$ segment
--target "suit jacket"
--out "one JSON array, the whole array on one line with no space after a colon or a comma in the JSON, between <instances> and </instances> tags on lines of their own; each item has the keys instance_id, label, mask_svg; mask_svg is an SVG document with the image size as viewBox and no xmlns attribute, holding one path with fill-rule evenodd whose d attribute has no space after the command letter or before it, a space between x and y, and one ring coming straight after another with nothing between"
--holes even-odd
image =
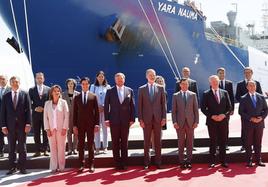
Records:
<instances>
[{"instance_id":1,"label":"suit jacket","mask_svg":"<svg viewBox=\"0 0 268 187\"><path fill-rule=\"evenodd\" d=\"M151 123L154 116L155 121L159 123L160 123L162 119L166 119L167 108L166 101L166 97L165 92L163 87L157 84L154 84L154 97L152 102L149 95L149 89L148 84L146 84L138 88L138 117L140 122L142 120L145 124L147 123Z\"/></svg>"},{"instance_id":2,"label":"suit jacket","mask_svg":"<svg viewBox=\"0 0 268 187\"><path fill-rule=\"evenodd\" d=\"M97 99L96 95L88 91L87 102L86 104L83 104L82 99L82 93L78 94L80 95L75 96L73 103L73 125L74 127L78 127L78 129L89 129L93 128L97 125L99 125L99 111L98 106Z\"/></svg>"},{"instance_id":3,"label":"suit jacket","mask_svg":"<svg viewBox=\"0 0 268 187\"><path fill-rule=\"evenodd\" d=\"M66 100L69 110L69 126L70 128L73 127L73 101L75 97L75 96L79 95L79 92L78 91L74 91L74 92L73 96L72 101L70 99L68 95L68 91L67 90L63 92L62 95L62 99Z\"/></svg>"},{"instance_id":4,"label":"suit jacket","mask_svg":"<svg viewBox=\"0 0 268 187\"><path fill-rule=\"evenodd\" d=\"M247 93L248 93L248 91L246 86L246 82L247 81L243 80L239 82L238 81L237 85L235 97L238 102L240 102L241 97ZM263 94L260 83L259 82L255 80L256 84L256 92L257 92L261 94Z\"/></svg>"},{"instance_id":5,"label":"suit jacket","mask_svg":"<svg viewBox=\"0 0 268 187\"><path fill-rule=\"evenodd\" d=\"M227 81L226 79L224 84L225 84L224 88L220 88L226 90L228 92L230 100L232 107L233 112L234 110L234 98L233 85L232 81L228 80Z\"/></svg>"},{"instance_id":6,"label":"suit jacket","mask_svg":"<svg viewBox=\"0 0 268 187\"><path fill-rule=\"evenodd\" d=\"M1 105L3 96L7 93L11 91L11 88L7 86L3 92L2 95L2 97L0 97L0 113L1 111ZM1 112L0 114L0 123L1 121ZM1 123L0 126L1 128ZM1 133L0 132L0 134L1 134Z\"/></svg>"},{"instance_id":7,"label":"suit jacket","mask_svg":"<svg viewBox=\"0 0 268 187\"><path fill-rule=\"evenodd\" d=\"M199 96L197 82L195 80L188 78L188 81L189 85L188 90L194 92L196 94L197 98L197 100L199 100ZM177 81L175 87L175 92L173 93L179 92L181 90L179 81Z\"/></svg>"},{"instance_id":8,"label":"suit jacket","mask_svg":"<svg viewBox=\"0 0 268 187\"><path fill-rule=\"evenodd\" d=\"M186 105L185 105L183 97L183 92L181 91L178 92L173 94L172 103L172 119L173 123L178 123L182 128L185 124L186 120L187 120L188 125L192 127L194 123L199 123L199 119L198 104L196 95L194 92L188 91L185 93L187 94Z\"/></svg>"},{"instance_id":9,"label":"suit jacket","mask_svg":"<svg viewBox=\"0 0 268 187\"><path fill-rule=\"evenodd\" d=\"M219 89L220 98L220 102L218 105L218 103L211 88L210 90L205 91L203 95L203 98L201 104L201 110L206 116L206 125L226 124L228 124L228 120L230 113L232 110L231 102L230 101L228 92L222 89ZM220 122L217 122L211 119L211 116L214 115L218 115L221 114L225 114L226 116L227 117Z\"/></svg>"},{"instance_id":10,"label":"suit jacket","mask_svg":"<svg viewBox=\"0 0 268 187\"><path fill-rule=\"evenodd\" d=\"M49 87L45 85L44 84L42 98L40 98L38 91L37 86L35 86L29 89L29 95L31 100L31 104L33 115L39 114L42 118L43 117L43 113L39 113L35 111L35 108L39 106L42 107L44 107L46 101L49 100L49 95L50 87Z\"/></svg>"},{"instance_id":11,"label":"suit jacket","mask_svg":"<svg viewBox=\"0 0 268 187\"><path fill-rule=\"evenodd\" d=\"M65 100L60 98L56 107L56 120L57 130L68 129L69 121L69 111L67 103ZM53 117L54 119L53 113L52 100L48 100L50 101L46 101L44 108L44 129L46 130L48 129L53 130Z\"/></svg>"},{"instance_id":12,"label":"suit jacket","mask_svg":"<svg viewBox=\"0 0 268 187\"><path fill-rule=\"evenodd\" d=\"M268 109L266 100L265 100L264 96L256 92L256 99L257 103L256 104L256 109L253 105L253 103L250 94L248 93L243 96L242 97L240 101L239 110L239 114L240 114L243 121L243 123L246 127L255 128L263 128L265 127L264 122L264 120L266 117L268 113ZM250 121L251 117L259 117L257 116L261 116L263 119L260 123L256 125L257 124L253 123Z\"/></svg>"},{"instance_id":13,"label":"suit jacket","mask_svg":"<svg viewBox=\"0 0 268 187\"><path fill-rule=\"evenodd\" d=\"M1 127L7 127L9 131L10 130L15 130L15 128L19 128L19 130L23 130L23 132L26 125L26 124L30 124L30 126L32 121L31 116L31 109L30 100L29 96L25 91L19 90L18 95L18 97L16 109L14 109L12 98L12 92L9 92L3 96L2 100L1 109ZM15 125L18 124L18 126Z\"/></svg>"},{"instance_id":14,"label":"suit jacket","mask_svg":"<svg viewBox=\"0 0 268 187\"><path fill-rule=\"evenodd\" d=\"M131 88L124 86L124 99L121 105L118 95L117 87L115 86L108 90L107 91L104 104L104 109L105 121L109 120L111 124L111 126L116 125L124 124L128 124L132 121L135 122L135 115L134 96L133 91Z\"/></svg>"}]
</instances>

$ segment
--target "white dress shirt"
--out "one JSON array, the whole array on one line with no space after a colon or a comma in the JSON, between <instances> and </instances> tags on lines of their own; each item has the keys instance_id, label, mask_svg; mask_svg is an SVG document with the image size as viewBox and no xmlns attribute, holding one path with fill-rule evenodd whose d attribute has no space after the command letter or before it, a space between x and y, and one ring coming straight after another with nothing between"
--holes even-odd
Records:
<instances>
[{"instance_id":1,"label":"white dress shirt","mask_svg":"<svg viewBox=\"0 0 268 187\"><path fill-rule=\"evenodd\" d=\"M117 87L117 91L120 102L121 104L124 100L124 84L122 87L116 86Z\"/></svg>"}]
</instances>

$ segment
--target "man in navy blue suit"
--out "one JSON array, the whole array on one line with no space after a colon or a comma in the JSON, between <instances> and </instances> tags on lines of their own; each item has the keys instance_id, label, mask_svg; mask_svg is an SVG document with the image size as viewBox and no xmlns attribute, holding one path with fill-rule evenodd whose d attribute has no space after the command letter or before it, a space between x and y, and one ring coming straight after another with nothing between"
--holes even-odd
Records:
<instances>
[{"instance_id":1,"label":"man in navy blue suit","mask_svg":"<svg viewBox=\"0 0 268 187\"><path fill-rule=\"evenodd\" d=\"M237 85L235 97L238 102L240 102L242 96L248 93L247 86L246 86L248 81L251 80L252 80L253 72L252 68L248 67L247 66L244 70L244 73L245 79L237 83ZM245 133L246 135L246 130L243 123L243 120L241 120L241 138L242 144L241 151L244 151L245 149L246 140ZM254 80L256 84L256 92L262 94L262 91L260 83L258 81Z\"/></svg>"},{"instance_id":2,"label":"man in navy blue suit","mask_svg":"<svg viewBox=\"0 0 268 187\"><path fill-rule=\"evenodd\" d=\"M115 76L115 80L116 86L107 91L104 108L105 120L106 126L110 127L111 133L112 142L113 156L115 161L116 169L119 170L127 170L128 146L128 141L129 129L131 125L135 122L135 116L134 97L133 90L125 85L124 87L125 79L125 75L122 73L117 73Z\"/></svg>"},{"instance_id":3,"label":"man in navy blue suit","mask_svg":"<svg viewBox=\"0 0 268 187\"><path fill-rule=\"evenodd\" d=\"M0 76L0 111L1 109L1 102L4 95L10 91L10 87L7 84L8 80L7 76L1 75ZM3 157L4 155L4 135L1 131L0 133L0 157ZM0 113L0 117L1 119L1 115Z\"/></svg>"},{"instance_id":4,"label":"man in navy blue suit","mask_svg":"<svg viewBox=\"0 0 268 187\"><path fill-rule=\"evenodd\" d=\"M243 122L244 126L246 129L246 160L247 164L246 166L250 167L254 166L252 164L252 145L254 148L254 152L256 160L255 159L256 165L264 167L265 165L261 160L261 148L262 144L263 130L265 126L264 121L268 113L268 110L267 103L263 95L256 92L256 82L252 80L251 80L247 82L247 87L248 93L243 96L240 101L239 109L239 113Z\"/></svg>"},{"instance_id":5,"label":"man in navy blue suit","mask_svg":"<svg viewBox=\"0 0 268 187\"><path fill-rule=\"evenodd\" d=\"M4 95L2 99L1 110L1 124L2 132L8 137L9 159L9 164L10 168L6 175L15 173L18 168L22 174L26 174L27 172L25 168L26 158L26 134L30 131L31 127L31 108L29 95L24 91L19 88L20 84L20 79L15 76L10 78L11 91ZM18 146L19 158L17 168L15 163L16 159L16 142L18 142Z\"/></svg>"}]
</instances>

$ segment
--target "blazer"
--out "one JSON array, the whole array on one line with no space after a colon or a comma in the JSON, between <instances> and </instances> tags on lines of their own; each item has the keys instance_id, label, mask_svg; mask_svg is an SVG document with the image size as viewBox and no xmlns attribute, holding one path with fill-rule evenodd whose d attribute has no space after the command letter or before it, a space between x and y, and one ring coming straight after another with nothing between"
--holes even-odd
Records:
<instances>
[{"instance_id":1,"label":"blazer","mask_svg":"<svg viewBox=\"0 0 268 187\"><path fill-rule=\"evenodd\" d=\"M75 96L73 103L73 126L78 128L79 129L89 129L93 128L98 125L99 125L99 112L97 99L96 95L88 91L87 102L86 104L83 104L82 99L82 93L78 94L80 95Z\"/></svg>"},{"instance_id":2,"label":"blazer","mask_svg":"<svg viewBox=\"0 0 268 187\"><path fill-rule=\"evenodd\" d=\"M210 90L205 91L203 95L203 98L201 104L201 110L206 116L206 125L226 124L228 124L228 120L230 115L230 113L232 110L231 101L230 103L229 95L227 91L222 89L219 89L220 98L220 102L218 105L218 103L211 88ZM220 114L225 114L226 116L227 117L220 122L219 122L212 120L211 117L213 115L218 115Z\"/></svg>"},{"instance_id":3,"label":"blazer","mask_svg":"<svg viewBox=\"0 0 268 187\"><path fill-rule=\"evenodd\" d=\"M42 98L40 98L37 88L37 86L35 86L29 89L29 94L31 101L31 105L33 113L34 114L38 114L42 115L42 113L39 113L35 111L35 108L39 106L44 107L46 101L49 100L49 95L50 87L49 87L45 85L43 85L44 87L43 86L43 91Z\"/></svg>"},{"instance_id":4,"label":"blazer","mask_svg":"<svg viewBox=\"0 0 268 187\"><path fill-rule=\"evenodd\" d=\"M14 109L12 98L12 93L11 91L5 94L2 99L1 110L1 127L7 127L9 131L10 130L15 130L15 128L19 128L19 130L23 130L23 132L26 125L26 124L30 124L30 126L32 121L31 114L31 108L29 95L24 91L20 90L18 92L18 97L16 109ZM16 123L17 124L19 125L17 127Z\"/></svg>"},{"instance_id":5,"label":"blazer","mask_svg":"<svg viewBox=\"0 0 268 187\"><path fill-rule=\"evenodd\" d=\"M194 80L189 78L187 79L189 84L188 90L193 92L196 93L197 99L198 100L199 100L199 96L197 82ZM179 81L177 81L175 87L175 92L173 93L179 92L181 90Z\"/></svg>"},{"instance_id":6,"label":"blazer","mask_svg":"<svg viewBox=\"0 0 268 187\"><path fill-rule=\"evenodd\" d=\"M124 86L124 99L121 105L118 95L117 88L115 85L114 87L113 87L107 91L104 104L104 109L105 121L109 120L111 124L111 126L116 125L124 124L128 124L132 121L135 122L135 111L134 94L132 89L128 87Z\"/></svg>"},{"instance_id":7,"label":"blazer","mask_svg":"<svg viewBox=\"0 0 268 187\"><path fill-rule=\"evenodd\" d=\"M237 85L235 97L238 102L240 102L241 97L247 93L248 93L248 91L246 86L246 82L247 81L243 80L239 82L238 81ZM259 94L263 94L260 83L258 81L254 80L256 83L256 92L261 93Z\"/></svg>"},{"instance_id":8,"label":"blazer","mask_svg":"<svg viewBox=\"0 0 268 187\"><path fill-rule=\"evenodd\" d=\"M234 98L233 85L232 81L228 80L225 80L225 81L224 85L225 83L224 90L226 90L228 92L230 100L232 107L232 111L234 111ZM221 89L223 89L222 87Z\"/></svg>"},{"instance_id":9,"label":"blazer","mask_svg":"<svg viewBox=\"0 0 268 187\"><path fill-rule=\"evenodd\" d=\"M185 105L183 97L183 92L181 91L178 92L173 94L172 103L172 118L173 124L176 123L177 123L182 127L184 126L186 121L189 126L193 126L194 123L199 123L199 119L198 104L196 95L194 92L188 91L185 93L187 94L186 101L186 105Z\"/></svg>"},{"instance_id":10,"label":"blazer","mask_svg":"<svg viewBox=\"0 0 268 187\"><path fill-rule=\"evenodd\" d=\"M162 119L166 119L167 108L165 91L163 87L157 84L154 84L154 97L152 102L149 95L149 89L148 84L146 84L138 88L138 115L139 121L143 120L145 124L147 123L151 123L154 116L155 122L160 123Z\"/></svg>"},{"instance_id":11,"label":"blazer","mask_svg":"<svg viewBox=\"0 0 268 187\"><path fill-rule=\"evenodd\" d=\"M266 100L265 100L264 96L256 92L256 109L253 105L252 100L249 93L248 93L241 97L239 108L239 113L243 121L243 123L246 127L253 128L264 128L265 126L264 120L266 117L268 113L268 109ZM251 117L257 117L260 116L264 119L257 125L255 123L250 122Z\"/></svg>"},{"instance_id":12,"label":"blazer","mask_svg":"<svg viewBox=\"0 0 268 187\"><path fill-rule=\"evenodd\" d=\"M73 127L73 101L75 97L75 96L79 95L79 92L78 91L74 91L72 99L72 102L70 99L68 95L68 91L67 90L63 92L62 95L62 99L64 99L67 103L69 110L69 127Z\"/></svg>"},{"instance_id":13,"label":"blazer","mask_svg":"<svg viewBox=\"0 0 268 187\"><path fill-rule=\"evenodd\" d=\"M65 100L60 98L56 107L56 120L57 130L68 129L69 121L69 111L67 103ZM54 119L53 113L52 100L48 100L50 101L46 101L44 108L44 116L43 114L44 120L44 129L46 130L51 129L49 130L53 130L53 117Z\"/></svg>"},{"instance_id":14,"label":"blazer","mask_svg":"<svg viewBox=\"0 0 268 187\"><path fill-rule=\"evenodd\" d=\"M2 97L0 97L0 113L1 111L1 105L3 96L7 93L11 91L11 88L8 86L6 86L6 87L2 94ZM0 114L0 124L1 122L1 112ZM1 123L0 126L1 128Z\"/></svg>"}]
</instances>

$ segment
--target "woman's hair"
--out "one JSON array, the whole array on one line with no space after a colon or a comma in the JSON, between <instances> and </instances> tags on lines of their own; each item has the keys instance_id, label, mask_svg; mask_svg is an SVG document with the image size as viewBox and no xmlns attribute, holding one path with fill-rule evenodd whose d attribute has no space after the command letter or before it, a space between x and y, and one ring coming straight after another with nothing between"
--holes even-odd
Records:
<instances>
[{"instance_id":1,"label":"woman's hair","mask_svg":"<svg viewBox=\"0 0 268 187\"><path fill-rule=\"evenodd\" d=\"M96 75L96 77L94 85L96 86L100 86L99 82L97 78L99 75L103 75L104 77L103 86L107 86L108 82L105 76L105 73L103 71L99 71Z\"/></svg>"},{"instance_id":2,"label":"woman's hair","mask_svg":"<svg viewBox=\"0 0 268 187\"><path fill-rule=\"evenodd\" d=\"M68 78L65 83L66 84L66 88L68 91L68 84L69 82L73 82L74 86L73 89L75 90L77 86L77 81L76 80L72 78Z\"/></svg>"},{"instance_id":3,"label":"woman's hair","mask_svg":"<svg viewBox=\"0 0 268 187\"><path fill-rule=\"evenodd\" d=\"M61 96L62 90L60 86L58 85L54 85L50 88L49 95L49 99L52 100L53 98L52 94L55 89L58 88L60 91L60 98Z\"/></svg>"}]
</instances>

